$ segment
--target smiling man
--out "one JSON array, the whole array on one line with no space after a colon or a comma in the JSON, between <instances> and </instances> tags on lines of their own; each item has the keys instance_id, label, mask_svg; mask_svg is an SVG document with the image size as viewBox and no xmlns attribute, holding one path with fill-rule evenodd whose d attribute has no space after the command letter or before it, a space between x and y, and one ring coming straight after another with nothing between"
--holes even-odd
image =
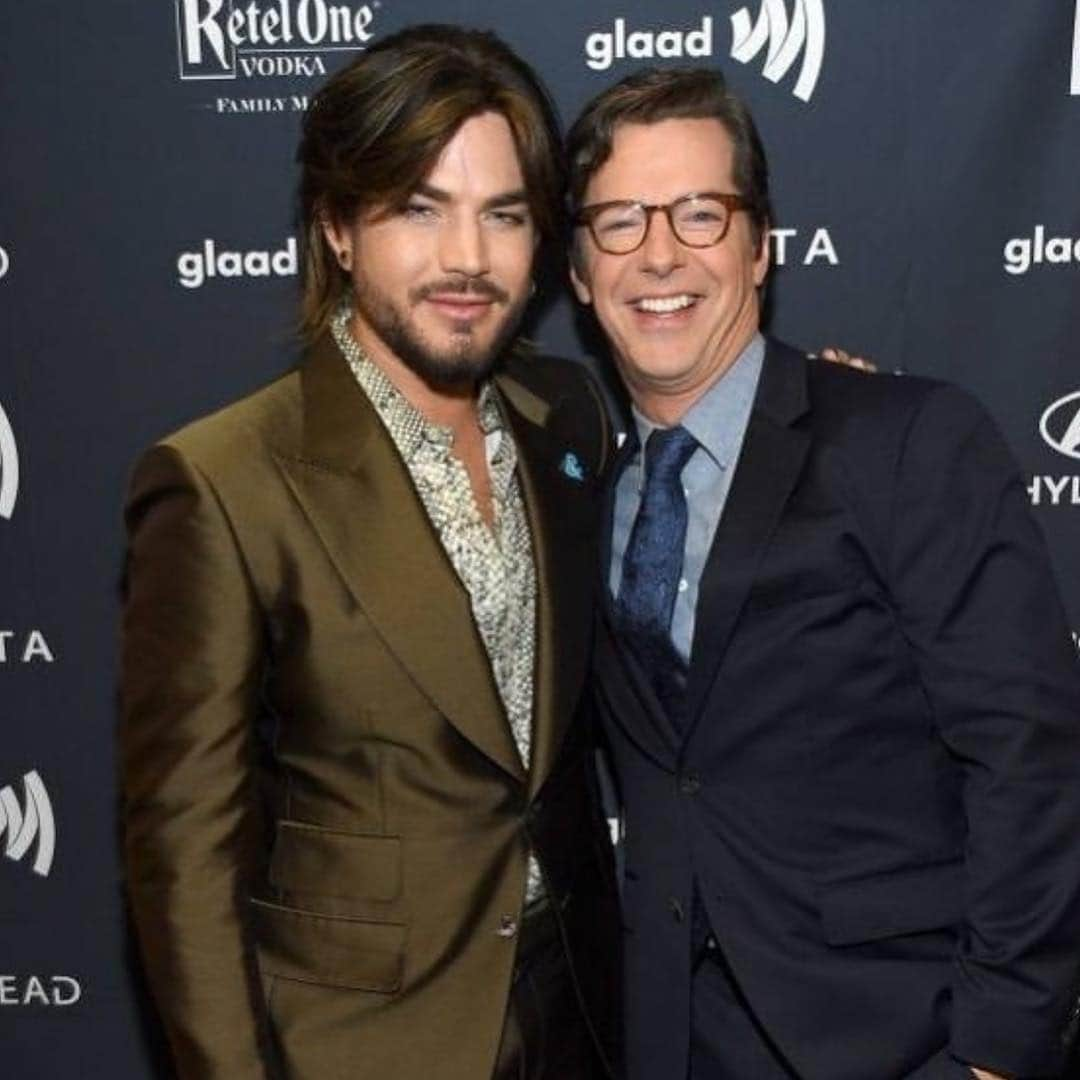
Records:
<instances>
[{"instance_id":1,"label":"smiling man","mask_svg":"<svg viewBox=\"0 0 1080 1080\"><path fill-rule=\"evenodd\" d=\"M307 354L299 368L254 395L167 438L139 461L132 483L121 727L127 878L146 969L184 1079L290 1077L312 1080L583 1080L613 1071L617 917L609 844L594 794L588 720L576 716L590 635L596 481L608 441L601 405L579 365L527 354L510 343L529 295L537 245L560 238L560 154L550 108L533 72L492 35L446 27L417 27L383 41L333 78L311 102L300 149Z\"/></svg>"},{"instance_id":2,"label":"smiling man","mask_svg":"<svg viewBox=\"0 0 1080 1080\"><path fill-rule=\"evenodd\" d=\"M675 69L634 74L589 104L569 135L570 184L576 210L572 267L577 296L595 309L635 408L633 429L613 467L602 568L606 583L596 659L597 692L625 814L625 1030L629 1080L879 1080L1058 1076L1080 1020L1080 674L1043 545L1015 467L983 411L958 391L927 379L864 376L808 357L759 333L760 295L768 270L769 193L765 153L747 109L712 71Z\"/></svg>"}]
</instances>

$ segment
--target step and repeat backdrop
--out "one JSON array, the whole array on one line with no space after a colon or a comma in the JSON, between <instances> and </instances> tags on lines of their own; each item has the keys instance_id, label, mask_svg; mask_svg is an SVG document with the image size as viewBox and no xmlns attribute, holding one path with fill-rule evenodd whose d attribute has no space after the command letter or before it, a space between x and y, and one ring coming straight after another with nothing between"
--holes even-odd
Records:
<instances>
[{"instance_id":1,"label":"step and repeat backdrop","mask_svg":"<svg viewBox=\"0 0 1080 1080\"><path fill-rule=\"evenodd\" d=\"M777 212L768 321L774 333L812 349L835 342L893 369L948 378L976 392L998 419L1020 462L1035 513L1046 534L1074 628L1080 627L1080 10L1074 0L618 0L548 0L541 4L475 0L96 0L5 4L0 19L0 1014L0 1073L14 1079L168 1076L126 925L117 843L114 741L122 503L130 462L154 438L266 381L294 363L298 253L294 223L295 147L302 113L319 82L378 38L417 20L492 27L540 69L567 123L591 94L642 64L691 62L718 66L752 105L770 152ZM529 331L547 350L604 361L595 331L554 277L530 316Z\"/></svg>"}]
</instances>

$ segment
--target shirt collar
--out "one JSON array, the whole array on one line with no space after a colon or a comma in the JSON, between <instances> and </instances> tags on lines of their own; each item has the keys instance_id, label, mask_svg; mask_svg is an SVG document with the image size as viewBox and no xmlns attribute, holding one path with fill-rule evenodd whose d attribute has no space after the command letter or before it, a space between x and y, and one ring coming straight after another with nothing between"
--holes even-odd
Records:
<instances>
[{"instance_id":1,"label":"shirt collar","mask_svg":"<svg viewBox=\"0 0 1080 1080\"><path fill-rule=\"evenodd\" d=\"M727 371L692 405L680 422L719 467L726 469L731 467L738 453L752 406L764 359L765 343L761 333L755 333ZM648 438L659 426L643 415L635 406L631 406L640 447L644 448Z\"/></svg>"},{"instance_id":2,"label":"shirt collar","mask_svg":"<svg viewBox=\"0 0 1080 1080\"><path fill-rule=\"evenodd\" d=\"M389 432L404 460L410 462L425 444L436 445L446 454L454 442L451 429L428 420L406 399L378 365L368 356L352 333L349 325L353 314L351 304L344 302L331 320L331 331L358 384L367 396ZM505 426L497 395L491 382L486 381L480 385L477 406L478 422L486 438L489 461L493 460L504 443L501 435Z\"/></svg>"}]
</instances>

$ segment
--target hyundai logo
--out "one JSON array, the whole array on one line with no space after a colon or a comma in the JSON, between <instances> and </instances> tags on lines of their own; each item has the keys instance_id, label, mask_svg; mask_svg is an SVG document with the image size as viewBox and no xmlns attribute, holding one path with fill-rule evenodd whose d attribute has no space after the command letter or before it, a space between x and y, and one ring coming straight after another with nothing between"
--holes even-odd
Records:
<instances>
[{"instance_id":1,"label":"hyundai logo","mask_svg":"<svg viewBox=\"0 0 1080 1080\"><path fill-rule=\"evenodd\" d=\"M1039 425L1040 433L1047 444L1064 455L1080 460L1080 391L1076 391L1062 397L1049 406L1043 413Z\"/></svg>"}]
</instances>

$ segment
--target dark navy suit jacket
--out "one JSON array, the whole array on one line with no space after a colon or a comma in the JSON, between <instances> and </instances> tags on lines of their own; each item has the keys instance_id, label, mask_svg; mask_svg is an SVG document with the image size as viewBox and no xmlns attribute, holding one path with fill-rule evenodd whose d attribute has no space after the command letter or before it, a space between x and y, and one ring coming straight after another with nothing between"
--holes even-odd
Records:
<instances>
[{"instance_id":1,"label":"dark navy suit jacket","mask_svg":"<svg viewBox=\"0 0 1080 1080\"><path fill-rule=\"evenodd\" d=\"M869 376L818 361L771 341L740 461L701 583L688 687L687 730L681 734L663 714L615 628L609 598L598 632L596 686L625 812L626 1035L630 1080L672 1080L686 1076L689 1023L691 904L695 888L749 1002L775 1042L806 1080L885 1080L907 1076L947 1045L958 1058L1020 1076L1057 1074L1080 1015L1080 670L1039 533L1014 464L987 416L968 396L946 385L917 377Z\"/></svg>"}]
</instances>

